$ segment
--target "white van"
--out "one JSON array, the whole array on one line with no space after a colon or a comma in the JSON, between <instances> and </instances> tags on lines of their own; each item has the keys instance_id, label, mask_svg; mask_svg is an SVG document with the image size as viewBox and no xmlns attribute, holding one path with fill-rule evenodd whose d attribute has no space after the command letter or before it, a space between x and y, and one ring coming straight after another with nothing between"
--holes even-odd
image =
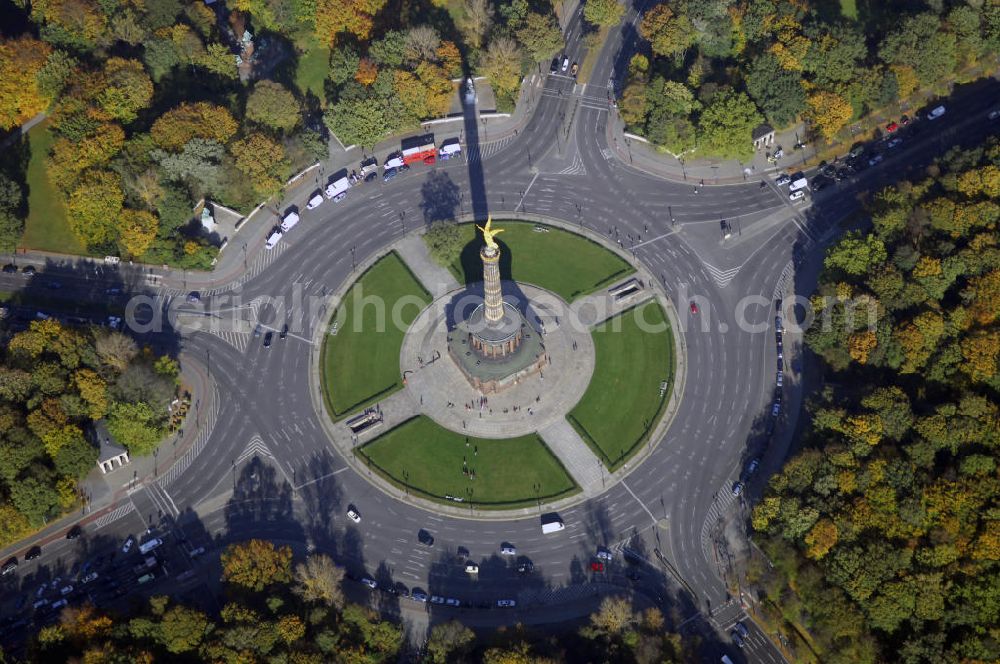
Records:
<instances>
[{"instance_id":1,"label":"white van","mask_svg":"<svg viewBox=\"0 0 1000 664\"><path fill-rule=\"evenodd\" d=\"M322 195L318 194L310 199L306 206L306 209L312 210L317 208L323 203L324 199Z\"/></svg>"},{"instance_id":2,"label":"white van","mask_svg":"<svg viewBox=\"0 0 1000 664\"><path fill-rule=\"evenodd\" d=\"M565 527L563 522L560 520L556 520L558 521L553 521L542 524L542 534L549 534L560 531L564 530Z\"/></svg>"},{"instance_id":3,"label":"white van","mask_svg":"<svg viewBox=\"0 0 1000 664\"><path fill-rule=\"evenodd\" d=\"M274 231L268 238L264 247L269 250L274 248L280 241L284 235L279 231Z\"/></svg>"},{"instance_id":4,"label":"white van","mask_svg":"<svg viewBox=\"0 0 1000 664\"><path fill-rule=\"evenodd\" d=\"M342 194L346 194L351 185L347 177L342 177L329 185L325 190L325 194L328 199L333 199L342 200Z\"/></svg>"},{"instance_id":5,"label":"white van","mask_svg":"<svg viewBox=\"0 0 1000 664\"><path fill-rule=\"evenodd\" d=\"M808 185L808 181L802 173L799 173L792 176L792 179L789 185L789 191L794 192L798 190L806 188Z\"/></svg>"},{"instance_id":6,"label":"white van","mask_svg":"<svg viewBox=\"0 0 1000 664\"><path fill-rule=\"evenodd\" d=\"M447 160L461 153L461 145L457 142L452 143L443 144L439 150L439 159L443 160Z\"/></svg>"},{"instance_id":7,"label":"white van","mask_svg":"<svg viewBox=\"0 0 1000 664\"><path fill-rule=\"evenodd\" d=\"M152 551L158 547L164 542L159 538L154 538L141 544L139 548L140 553L144 555Z\"/></svg>"},{"instance_id":8,"label":"white van","mask_svg":"<svg viewBox=\"0 0 1000 664\"><path fill-rule=\"evenodd\" d=\"M280 228L283 233L289 231L298 223L300 219L298 214L294 212L291 212L285 216L280 225Z\"/></svg>"}]
</instances>

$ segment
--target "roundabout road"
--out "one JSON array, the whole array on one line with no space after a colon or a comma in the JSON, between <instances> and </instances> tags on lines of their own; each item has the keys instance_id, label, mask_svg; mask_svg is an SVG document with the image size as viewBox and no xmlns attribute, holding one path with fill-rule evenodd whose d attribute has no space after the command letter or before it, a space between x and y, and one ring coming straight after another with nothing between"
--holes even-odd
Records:
<instances>
[{"instance_id":1,"label":"roundabout road","mask_svg":"<svg viewBox=\"0 0 1000 664\"><path fill-rule=\"evenodd\" d=\"M716 186L660 180L622 163L608 144L609 89L601 86L629 57L620 45L636 13L633 9L604 46L588 86L556 73L537 81L535 108L530 122L488 159L454 159L431 167L419 165L389 182L356 186L342 202L303 212L303 222L264 258L249 256L254 266L235 284L204 298L206 307L222 317L248 317L227 333L181 332L175 342L188 356L200 358L218 388L221 409L203 449L186 469L162 474L154 485L130 494L136 515L103 524L96 534L116 538L147 525L190 538L222 543L255 535L294 542L332 553L352 574L375 573L377 578L476 603L517 596L528 606L566 602L602 582L628 586L621 554L606 574L592 574L588 564L598 546L629 547L656 563L655 549L677 571L674 577L646 572L640 588L685 586L671 601L685 618L699 613L718 616L721 627L729 596L715 559L716 524L724 513L743 508L730 490L746 460L760 452L775 384L774 300L787 286L808 294L808 284L794 282L793 265L816 263L838 220L857 207L854 182L822 192L811 210L793 209L779 189L754 182ZM543 537L537 517L505 521L440 516L382 494L332 450L312 403L310 379L313 331L330 317L324 303L339 286L357 276L356 266L394 241L432 220L488 211L498 220L526 212L562 219L618 242L659 279L680 315L687 366L686 386L671 426L649 457L603 494L562 512L564 532ZM501 542L511 542L534 563L534 573L521 576L499 552ZM248 331L258 322L276 331L288 322L290 334L266 347ZM470 578L454 559L461 547L481 566L478 578ZM761 644L746 654L762 661L781 661L776 652ZM719 220L736 220L739 234L722 239ZM871 189L886 183L892 174L886 168L863 183ZM344 516L349 503L359 506L364 522L355 525ZM436 538L433 548L418 543L418 529L430 530ZM497 623L519 619L520 612L495 612ZM434 619L463 615L433 606ZM260 304L267 300L286 303L282 312ZM475 121L466 124L465 140L473 143ZM570 57L582 55L578 39L569 49ZM922 156L928 158L942 146L927 145ZM52 549L71 556L68 543ZM691 300L698 304L698 315L688 314ZM781 462L779 452L764 467Z\"/></svg>"}]
</instances>

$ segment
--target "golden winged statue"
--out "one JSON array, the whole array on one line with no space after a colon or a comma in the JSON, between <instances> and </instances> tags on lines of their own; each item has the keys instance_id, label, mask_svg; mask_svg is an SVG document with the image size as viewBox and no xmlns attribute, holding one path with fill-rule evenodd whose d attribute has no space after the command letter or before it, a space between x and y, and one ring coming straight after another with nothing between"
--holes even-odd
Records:
<instances>
[{"instance_id":1,"label":"golden winged statue","mask_svg":"<svg viewBox=\"0 0 1000 664\"><path fill-rule=\"evenodd\" d=\"M485 226L477 226L478 229L482 231L487 247L491 249L498 249L498 244L493 240L494 236L504 231L501 229L491 230L491 215L489 215Z\"/></svg>"}]
</instances>

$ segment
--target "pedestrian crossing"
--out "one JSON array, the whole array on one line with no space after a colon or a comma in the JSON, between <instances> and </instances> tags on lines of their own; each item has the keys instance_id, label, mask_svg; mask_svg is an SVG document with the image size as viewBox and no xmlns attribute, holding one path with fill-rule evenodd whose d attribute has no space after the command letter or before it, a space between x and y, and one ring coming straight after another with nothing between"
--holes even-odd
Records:
<instances>
[{"instance_id":1,"label":"pedestrian crossing","mask_svg":"<svg viewBox=\"0 0 1000 664\"><path fill-rule=\"evenodd\" d=\"M218 418L220 407L220 402L217 388L213 385L213 397L208 411L204 416L204 423L202 424L200 419L196 419L193 425L199 427L199 433L194 443L171 468L161 475L158 481L165 489L188 469L205 447L208 440L211 436ZM189 426L192 424L184 423Z\"/></svg>"},{"instance_id":2,"label":"pedestrian crossing","mask_svg":"<svg viewBox=\"0 0 1000 664\"><path fill-rule=\"evenodd\" d=\"M571 165L556 174L563 175L587 175L587 171L585 165L579 152L575 150L573 157L573 161Z\"/></svg>"},{"instance_id":3,"label":"pedestrian crossing","mask_svg":"<svg viewBox=\"0 0 1000 664\"><path fill-rule=\"evenodd\" d=\"M498 140L468 147L467 152L467 159L468 163L476 163L495 155L513 141L516 135L508 135Z\"/></svg>"},{"instance_id":4,"label":"pedestrian crossing","mask_svg":"<svg viewBox=\"0 0 1000 664\"><path fill-rule=\"evenodd\" d=\"M235 283L239 285L244 285L253 279L267 269L272 264L291 246L287 243L280 243L271 249L260 251L252 260L243 273Z\"/></svg>"},{"instance_id":5,"label":"pedestrian crossing","mask_svg":"<svg viewBox=\"0 0 1000 664\"><path fill-rule=\"evenodd\" d=\"M174 501L167 491L160 485L159 481L155 481L143 486L143 489L151 502L161 514L165 514L175 518L181 513Z\"/></svg>"},{"instance_id":6,"label":"pedestrian crossing","mask_svg":"<svg viewBox=\"0 0 1000 664\"><path fill-rule=\"evenodd\" d=\"M706 269L720 288L726 288L740 270L741 266L736 267L724 270L717 268L703 260Z\"/></svg>"},{"instance_id":7,"label":"pedestrian crossing","mask_svg":"<svg viewBox=\"0 0 1000 664\"><path fill-rule=\"evenodd\" d=\"M273 454L268 447L263 441L260 436L254 436L247 445L247 446L236 460L235 464L239 464L256 456L261 456L273 459L275 458Z\"/></svg>"},{"instance_id":8,"label":"pedestrian crossing","mask_svg":"<svg viewBox=\"0 0 1000 664\"><path fill-rule=\"evenodd\" d=\"M126 503L119 506L112 511L103 515L94 521L95 529L99 530L109 525L126 516L135 510L134 504L130 500Z\"/></svg>"}]
</instances>

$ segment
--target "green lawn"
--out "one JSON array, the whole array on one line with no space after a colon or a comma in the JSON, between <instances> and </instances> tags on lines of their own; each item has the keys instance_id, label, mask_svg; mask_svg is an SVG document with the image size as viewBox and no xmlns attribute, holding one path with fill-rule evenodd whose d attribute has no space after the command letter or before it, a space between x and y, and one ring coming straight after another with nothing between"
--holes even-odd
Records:
<instances>
[{"instance_id":1,"label":"green lawn","mask_svg":"<svg viewBox=\"0 0 1000 664\"><path fill-rule=\"evenodd\" d=\"M612 252L585 237L553 227L532 223L508 221L495 221L494 226L505 230L495 238L501 249L501 278L515 280L536 285L551 291L568 301L595 291L634 272L632 266ZM459 259L447 266L461 283L474 283L482 281L482 264L479 254L483 241L474 224L461 224L460 231L469 239ZM535 232L534 227L546 228L549 232Z\"/></svg>"},{"instance_id":2,"label":"green lawn","mask_svg":"<svg viewBox=\"0 0 1000 664\"><path fill-rule=\"evenodd\" d=\"M564 497L578 489L561 464L536 434L508 439L483 439L465 436L444 428L425 416L417 416L358 449L358 454L368 462L371 468L402 488L431 499L455 504L444 496L460 497L467 505L470 501L478 508L507 508L535 504L538 484L537 498L544 501ZM463 462L476 474L474 480L463 472Z\"/></svg>"},{"instance_id":3,"label":"green lawn","mask_svg":"<svg viewBox=\"0 0 1000 664\"><path fill-rule=\"evenodd\" d=\"M324 82L329 70L330 49L326 46L316 45L300 55L295 75L295 81L300 93L304 95L311 92L322 103L325 99Z\"/></svg>"},{"instance_id":4,"label":"green lawn","mask_svg":"<svg viewBox=\"0 0 1000 664\"><path fill-rule=\"evenodd\" d=\"M396 254L392 252L379 260L367 270L348 292L331 321L338 321L338 333L325 335L322 351L323 387L327 404L334 418L338 419L371 403L402 387L399 360L402 342L407 328L432 299ZM393 308L398 307L396 319L404 323L404 328L393 324Z\"/></svg>"},{"instance_id":5,"label":"green lawn","mask_svg":"<svg viewBox=\"0 0 1000 664\"><path fill-rule=\"evenodd\" d=\"M593 377L583 397L569 415L569 420L584 439L613 471L640 448L654 426L670 395L675 369L673 337L662 308L658 303L650 302L625 312L601 325L592 332L595 345L596 364ZM662 381L669 382L664 397L660 395ZM655 331L643 330L652 327Z\"/></svg>"},{"instance_id":6,"label":"green lawn","mask_svg":"<svg viewBox=\"0 0 1000 664\"><path fill-rule=\"evenodd\" d=\"M31 150L31 155L27 171L28 197L29 211L22 240L22 246L31 249L71 254L88 255L85 247L79 242L70 229L61 197L50 181L45 169L45 161L54 138L48 128L47 123L43 122L32 128L28 133Z\"/></svg>"}]
</instances>

